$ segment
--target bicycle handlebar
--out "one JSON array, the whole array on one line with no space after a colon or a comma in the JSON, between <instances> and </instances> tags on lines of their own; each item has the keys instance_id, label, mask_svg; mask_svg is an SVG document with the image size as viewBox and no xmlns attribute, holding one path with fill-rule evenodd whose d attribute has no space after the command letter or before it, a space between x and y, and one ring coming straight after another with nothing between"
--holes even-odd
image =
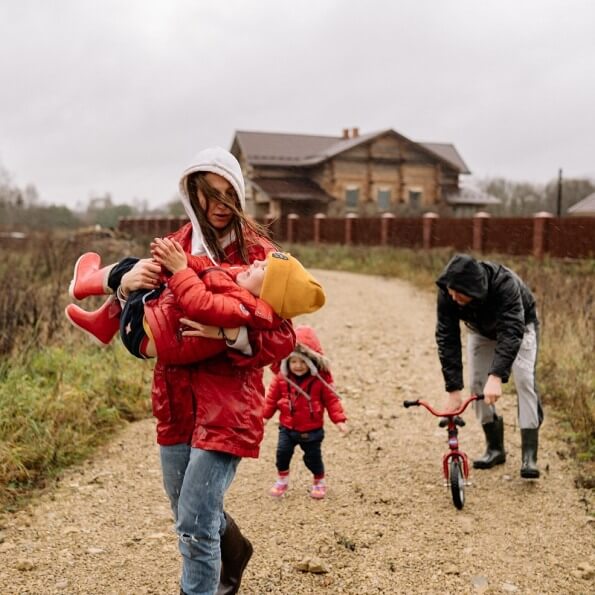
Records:
<instances>
[{"instance_id":1,"label":"bicycle handlebar","mask_svg":"<svg viewBox=\"0 0 595 595\"><path fill-rule=\"evenodd\" d=\"M422 406L435 416L438 417L454 417L463 413L469 404L474 401L484 399L484 395L471 395L468 399L464 401L458 410L446 413L436 411L428 402L421 400L405 400L402 405L406 408L414 406Z\"/></svg>"}]
</instances>

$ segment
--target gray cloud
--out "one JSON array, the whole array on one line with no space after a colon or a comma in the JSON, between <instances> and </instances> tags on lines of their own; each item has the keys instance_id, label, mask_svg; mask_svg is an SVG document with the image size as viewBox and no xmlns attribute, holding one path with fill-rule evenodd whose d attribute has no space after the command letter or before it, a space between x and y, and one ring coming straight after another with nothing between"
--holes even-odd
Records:
<instances>
[{"instance_id":1,"label":"gray cloud","mask_svg":"<svg viewBox=\"0 0 595 595\"><path fill-rule=\"evenodd\" d=\"M552 0L442 0L371 0L365 3L306 0L299 3L230 0L220 3L190 0L158 1L25 0L0 2L0 82L0 161L20 185L35 184L44 200L72 205L94 193L110 192L118 202L143 198L155 205L170 199L176 191L178 174L191 154L213 143L229 147L235 129L338 134L343 127L358 126L364 132L391 127L415 140L454 142L476 176L496 175L545 183L563 166L566 175L595 177L593 110L595 99L595 38L592 34L595 6L590 0L567 2Z\"/></svg>"}]
</instances>

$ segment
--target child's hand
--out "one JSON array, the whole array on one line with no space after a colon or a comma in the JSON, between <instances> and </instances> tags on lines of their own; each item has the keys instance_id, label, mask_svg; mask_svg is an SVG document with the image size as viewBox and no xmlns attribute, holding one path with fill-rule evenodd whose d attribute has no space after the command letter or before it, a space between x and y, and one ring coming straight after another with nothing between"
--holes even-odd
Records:
<instances>
[{"instance_id":1,"label":"child's hand","mask_svg":"<svg viewBox=\"0 0 595 595\"><path fill-rule=\"evenodd\" d=\"M187 268L187 256L180 244L175 240L167 238L155 238L150 247L153 258L156 262L163 266L173 274Z\"/></svg>"},{"instance_id":2,"label":"child's hand","mask_svg":"<svg viewBox=\"0 0 595 595\"><path fill-rule=\"evenodd\" d=\"M340 422L336 424L337 428L340 430L343 435L347 435L349 433L349 429L346 423L344 422Z\"/></svg>"}]
</instances>

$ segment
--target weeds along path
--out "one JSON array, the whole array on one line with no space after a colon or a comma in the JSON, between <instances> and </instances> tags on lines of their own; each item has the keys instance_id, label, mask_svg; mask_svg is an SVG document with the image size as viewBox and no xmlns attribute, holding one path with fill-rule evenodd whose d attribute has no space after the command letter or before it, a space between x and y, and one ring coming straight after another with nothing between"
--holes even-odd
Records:
<instances>
[{"instance_id":1,"label":"weeds along path","mask_svg":"<svg viewBox=\"0 0 595 595\"><path fill-rule=\"evenodd\" d=\"M446 447L445 433L425 410L403 410L403 398L426 397L437 404L442 397L442 381L434 345L434 297L397 280L319 271L328 294L328 307L302 321L316 326L333 365L337 385L343 397L353 431L345 438L329 422L323 448L330 490L326 501L314 502L308 496L309 477L299 455L293 459L290 491L282 501L272 501L266 493L275 476L274 461L277 431L274 421L268 423L260 460L243 460L227 499L227 508L256 547L254 556L246 571L242 592L255 595L266 593L293 595L319 593L375 594L380 593L588 593L593 587L593 523L587 511L592 495L574 488L574 471L555 416L547 410L539 461L544 475L538 482L520 481L520 437L515 422L516 406L513 397L504 397L505 439L509 455L506 464L490 471L474 472L464 511L455 511L441 477L440 459ZM88 463L65 474L56 487L18 514L0 516L0 594L177 594L179 563L171 516L162 487L152 419L128 426ZM461 434L462 447L472 456L482 451L482 433L470 412ZM298 571L296 565L308 558L317 558L328 572L320 574Z\"/></svg>"}]
</instances>

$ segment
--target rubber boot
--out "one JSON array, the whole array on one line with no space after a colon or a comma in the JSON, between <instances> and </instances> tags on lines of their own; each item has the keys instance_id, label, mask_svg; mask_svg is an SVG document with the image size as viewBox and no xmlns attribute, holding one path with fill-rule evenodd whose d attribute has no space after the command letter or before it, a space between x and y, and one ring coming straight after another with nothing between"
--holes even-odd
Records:
<instances>
[{"instance_id":1,"label":"rubber boot","mask_svg":"<svg viewBox=\"0 0 595 595\"><path fill-rule=\"evenodd\" d=\"M121 308L119 300L113 296L109 296L102 306L98 310L90 312L85 311L75 304L70 304L66 307L65 312L67 318L73 325L89 335L93 340L101 345L106 345L110 343L114 336L120 330L120 318Z\"/></svg>"},{"instance_id":2,"label":"rubber boot","mask_svg":"<svg viewBox=\"0 0 595 595\"><path fill-rule=\"evenodd\" d=\"M80 256L75 265L74 270L74 274L69 287L69 294L72 299L80 300L90 296L103 295L114 293L107 284L109 274L114 265L113 264L105 267L101 267L101 258L99 254L92 252L88 252Z\"/></svg>"},{"instance_id":3,"label":"rubber boot","mask_svg":"<svg viewBox=\"0 0 595 595\"><path fill-rule=\"evenodd\" d=\"M522 464L520 474L522 478L535 479L540 477L540 472L537 466L538 434L539 429L521 429L522 451Z\"/></svg>"},{"instance_id":4,"label":"rubber boot","mask_svg":"<svg viewBox=\"0 0 595 595\"><path fill-rule=\"evenodd\" d=\"M221 563L222 561L220 580L216 595L233 595L239 591L242 575L253 553L253 548L251 542L243 536L239 528L229 514L225 512L226 520L226 527L225 531L221 537Z\"/></svg>"},{"instance_id":5,"label":"rubber boot","mask_svg":"<svg viewBox=\"0 0 595 595\"><path fill-rule=\"evenodd\" d=\"M486 439L486 453L480 458L473 461L473 467L477 469L488 469L505 462L506 458L504 447L504 429L503 418L496 415L494 421L482 425Z\"/></svg>"}]
</instances>

